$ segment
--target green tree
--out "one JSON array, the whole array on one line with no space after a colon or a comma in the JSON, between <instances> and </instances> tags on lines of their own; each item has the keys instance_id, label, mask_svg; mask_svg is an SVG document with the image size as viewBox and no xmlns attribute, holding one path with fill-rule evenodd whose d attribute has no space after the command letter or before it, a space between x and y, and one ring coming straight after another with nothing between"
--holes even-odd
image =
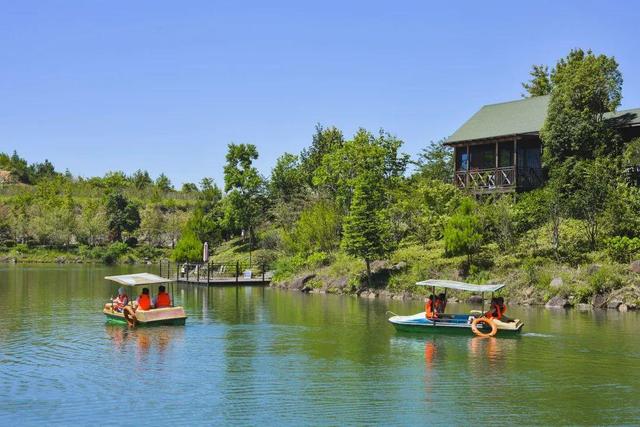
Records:
<instances>
[{"instance_id":1,"label":"green tree","mask_svg":"<svg viewBox=\"0 0 640 427\"><path fill-rule=\"evenodd\" d=\"M138 169L131 177L131 180L133 184L138 190L142 190L152 185L153 182L149 174L146 170L142 170Z\"/></svg>"},{"instance_id":2,"label":"green tree","mask_svg":"<svg viewBox=\"0 0 640 427\"><path fill-rule=\"evenodd\" d=\"M224 169L225 189L230 208L227 212L230 225L235 225L248 233L252 245L254 231L260 209L259 203L263 181L253 163L259 156L256 147L251 144L229 144Z\"/></svg>"},{"instance_id":3,"label":"green tree","mask_svg":"<svg viewBox=\"0 0 640 427\"><path fill-rule=\"evenodd\" d=\"M327 200L319 200L303 210L298 220L291 231L287 234L286 245L294 252L307 256L316 251L329 252L334 250L339 246L340 240L340 229L341 223L340 216L336 207L333 203Z\"/></svg>"},{"instance_id":4,"label":"green tree","mask_svg":"<svg viewBox=\"0 0 640 427\"><path fill-rule=\"evenodd\" d=\"M553 168L568 158L589 159L608 154L620 154L620 141L612 123L605 119L605 114L614 110L620 105L621 95L622 77L614 58L603 55L596 55L591 52L577 49L571 51L568 56L558 62L551 77L553 88L546 118L541 134L544 148L543 157L546 163Z\"/></svg>"},{"instance_id":5,"label":"green tree","mask_svg":"<svg viewBox=\"0 0 640 427\"><path fill-rule=\"evenodd\" d=\"M551 93L553 85L551 79L551 75L549 72L548 66L544 65L533 65L530 73L530 81L521 84L527 93L522 95L523 98L547 95Z\"/></svg>"},{"instance_id":6,"label":"green tree","mask_svg":"<svg viewBox=\"0 0 640 427\"><path fill-rule=\"evenodd\" d=\"M383 196L383 190L377 177L363 174L356 181L349 214L344 220L342 246L345 251L354 256L364 259L366 265L368 286L371 286L371 270L370 265L371 261L384 256L392 249L389 244L388 234L389 226L388 221L380 207Z\"/></svg>"},{"instance_id":7,"label":"green tree","mask_svg":"<svg viewBox=\"0 0 640 427\"><path fill-rule=\"evenodd\" d=\"M111 193L108 197L106 204L107 223L111 236L111 241L121 241L123 232L133 232L140 226L140 217L138 209L136 205L123 195L119 193Z\"/></svg>"},{"instance_id":8,"label":"green tree","mask_svg":"<svg viewBox=\"0 0 640 427\"><path fill-rule=\"evenodd\" d=\"M276 164L271 173L271 178L269 182L269 191L273 199L277 201L289 202L299 195L304 185L304 178L300 166L298 156L289 153L285 153L277 159Z\"/></svg>"},{"instance_id":9,"label":"green tree","mask_svg":"<svg viewBox=\"0 0 640 427\"><path fill-rule=\"evenodd\" d=\"M452 149L444 144L445 140L431 143L429 147L423 149L419 155L416 163L417 169L417 173L426 178L432 180L438 180L447 183L453 182L453 154Z\"/></svg>"},{"instance_id":10,"label":"green tree","mask_svg":"<svg viewBox=\"0 0 640 427\"><path fill-rule=\"evenodd\" d=\"M163 173L161 173L156 180L155 183L156 188L160 191L164 193L168 192L173 191L173 187L171 182L167 176Z\"/></svg>"},{"instance_id":11,"label":"green tree","mask_svg":"<svg viewBox=\"0 0 640 427\"><path fill-rule=\"evenodd\" d=\"M198 187L193 183L186 182L185 184L184 182L181 188L181 192L186 193L194 193L198 192Z\"/></svg>"},{"instance_id":12,"label":"green tree","mask_svg":"<svg viewBox=\"0 0 640 427\"><path fill-rule=\"evenodd\" d=\"M197 262L202 259L203 251L203 243L201 242L193 231L187 229L178 242L172 254L173 259L178 262Z\"/></svg>"},{"instance_id":13,"label":"green tree","mask_svg":"<svg viewBox=\"0 0 640 427\"><path fill-rule=\"evenodd\" d=\"M324 158L327 154L332 153L344 145L344 138L342 132L334 126L325 129L321 124L317 124L315 130L312 140L311 146L303 150L300 157L300 167L303 178L308 185L312 185L314 176L317 170L320 166Z\"/></svg>"},{"instance_id":14,"label":"green tree","mask_svg":"<svg viewBox=\"0 0 640 427\"><path fill-rule=\"evenodd\" d=\"M466 255L469 266L472 261L472 257L479 249L481 245L483 237L480 228L480 223L475 211L475 204L468 198L462 200L457 211L449 220L444 230L445 254L449 256L462 255Z\"/></svg>"},{"instance_id":15,"label":"green tree","mask_svg":"<svg viewBox=\"0 0 640 427\"><path fill-rule=\"evenodd\" d=\"M80 239L90 246L93 246L105 239L108 232L107 222L107 216L105 208L99 201L98 199L89 199L82 208L78 221L78 231Z\"/></svg>"},{"instance_id":16,"label":"green tree","mask_svg":"<svg viewBox=\"0 0 640 427\"><path fill-rule=\"evenodd\" d=\"M140 222L139 233L141 238L148 244L154 247L161 246L163 237L165 232L165 219L163 214L159 207L149 204L140 212Z\"/></svg>"}]
</instances>

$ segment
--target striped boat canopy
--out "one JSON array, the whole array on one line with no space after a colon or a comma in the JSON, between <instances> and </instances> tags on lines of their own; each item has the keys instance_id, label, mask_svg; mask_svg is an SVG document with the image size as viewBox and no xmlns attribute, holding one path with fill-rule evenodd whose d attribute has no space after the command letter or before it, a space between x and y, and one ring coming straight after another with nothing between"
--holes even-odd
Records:
<instances>
[{"instance_id":1,"label":"striped boat canopy","mask_svg":"<svg viewBox=\"0 0 640 427\"><path fill-rule=\"evenodd\" d=\"M417 285L422 286L426 286L444 288L466 291L475 292L493 292L497 291L501 289L506 285L502 284L492 284L480 285L454 281L444 280L426 280L415 283Z\"/></svg>"},{"instance_id":2,"label":"striped boat canopy","mask_svg":"<svg viewBox=\"0 0 640 427\"><path fill-rule=\"evenodd\" d=\"M150 285L157 284L169 283L175 280L165 278L160 276L148 273L138 273L136 274L131 274L112 276L106 276L105 279L113 281L123 285L132 286Z\"/></svg>"}]
</instances>

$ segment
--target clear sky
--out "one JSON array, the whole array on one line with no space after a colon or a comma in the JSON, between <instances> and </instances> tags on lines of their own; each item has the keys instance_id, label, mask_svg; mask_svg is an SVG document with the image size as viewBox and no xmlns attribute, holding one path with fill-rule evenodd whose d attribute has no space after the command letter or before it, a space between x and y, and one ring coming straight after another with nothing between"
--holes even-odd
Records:
<instances>
[{"instance_id":1,"label":"clear sky","mask_svg":"<svg viewBox=\"0 0 640 427\"><path fill-rule=\"evenodd\" d=\"M259 168L265 175L284 151L296 153L309 144L316 123L338 126L350 137L359 126L375 131L382 127L405 141L404 150L413 155L430 142L450 135L483 104L518 99L532 63L552 64L575 46L617 57L624 79L622 109L640 107L640 1L433 1L326 1L115 1L8 1L0 0L0 151L17 151L31 162L49 159L60 169L84 176L102 175L109 170L147 169L154 177L163 171L178 185L210 175L220 184L227 143L255 143L260 153Z\"/></svg>"}]
</instances>

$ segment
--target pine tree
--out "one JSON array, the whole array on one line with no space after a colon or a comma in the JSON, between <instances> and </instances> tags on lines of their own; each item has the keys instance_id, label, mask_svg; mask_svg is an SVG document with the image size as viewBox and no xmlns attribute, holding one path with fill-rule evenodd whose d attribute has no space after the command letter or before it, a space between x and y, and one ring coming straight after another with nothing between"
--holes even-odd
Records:
<instances>
[{"instance_id":1,"label":"pine tree","mask_svg":"<svg viewBox=\"0 0 640 427\"><path fill-rule=\"evenodd\" d=\"M382 198L383 192L377 180L362 175L357 180L350 208L350 214L345 218L342 244L343 248L350 254L357 257L363 258L366 264L368 284L371 288L371 270L370 265L371 261L387 254L389 250L387 234L389 229L386 218L384 214Z\"/></svg>"}]
</instances>

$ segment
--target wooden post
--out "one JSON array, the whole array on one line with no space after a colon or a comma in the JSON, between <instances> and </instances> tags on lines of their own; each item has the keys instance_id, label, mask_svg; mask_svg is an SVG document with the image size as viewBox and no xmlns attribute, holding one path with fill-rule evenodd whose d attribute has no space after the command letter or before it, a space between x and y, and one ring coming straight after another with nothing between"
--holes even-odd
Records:
<instances>
[{"instance_id":1,"label":"wooden post","mask_svg":"<svg viewBox=\"0 0 640 427\"><path fill-rule=\"evenodd\" d=\"M262 282L264 285L265 279L265 263L263 263L262 266Z\"/></svg>"},{"instance_id":2,"label":"wooden post","mask_svg":"<svg viewBox=\"0 0 640 427\"><path fill-rule=\"evenodd\" d=\"M240 267L239 265L239 261L236 261L236 283L238 283L239 279L239 271Z\"/></svg>"},{"instance_id":3,"label":"wooden post","mask_svg":"<svg viewBox=\"0 0 640 427\"><path fill-rule=\"evenodd\" d=\"M469 180L470 160L470 146L468 145L466 146L467 158L466 162L465 181L465 188L469 189Z\"/></svg>"},{"instance_id":4,"label":"wooden post","mask_svg":"<svg viewBox=\"0 0 640 427\"><path fill-rule=\"evenodd\" d=\"M187 263L183 264L185 265L186 275L186 280L188 283L189 279L189 264Z\"/></svg>"},{"instance_id":5,"label":"wooden post","mask_svg":"<svg viewBox=\"0 0 640 427\"><path fill-rule=\"evenodd\" d=\"M207 262L207 283L209 286L210 280L210 262Z\"/></svg>"},{"instance_id":6,"label":"wooden post","mask_svg":"<svg viewBox=\"0 0 640 427\"><path fill-rule=\"evenodd\" d=\"M200 264L196 264L196 273L197 277L196 278L196 282L199 283L200 275Z\"/></svg>"},{"instance_id":7,"label":"wooden post","mask_svg":"<svg viewBox=\"0 0 640 427\"><path fill-rule=\"evenodd\" d=\"M517 138L518 137L514 136L513 143L513 152L514 176L514 186L517 190L518 175L517 154Z\"/></svg>"},{"instance_id":8,"label":"wooden post","mask_svg":"<svg viewBox=\"0 0 640 427\"><path fill-rule=\"evenodd\" d=\"M162 260L160 260L159 263L159 276L162 277L163 277L162 272Z\"/></svg>"}]
</instances>

